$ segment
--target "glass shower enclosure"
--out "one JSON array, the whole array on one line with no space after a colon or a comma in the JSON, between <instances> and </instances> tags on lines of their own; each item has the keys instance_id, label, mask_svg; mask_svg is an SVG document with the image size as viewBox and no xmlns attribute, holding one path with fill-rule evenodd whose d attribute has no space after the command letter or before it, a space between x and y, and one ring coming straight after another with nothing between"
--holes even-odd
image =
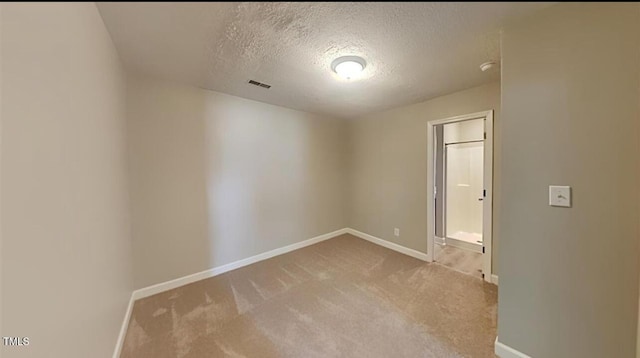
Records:
<instances>
[{"instance_id":1,"label":"glass shower enclosure","mask_svg":"<svg viewBox=\"0 0 640 358\"><path fill-rule=\"evenodd\" d=\"M482 243L483 187L484 143L484 123L482 119L473 120L448 124L444 125L444 160L445 222L444 228L446 238L456 240L481 247Z\"/></svg>"}]
</instances>

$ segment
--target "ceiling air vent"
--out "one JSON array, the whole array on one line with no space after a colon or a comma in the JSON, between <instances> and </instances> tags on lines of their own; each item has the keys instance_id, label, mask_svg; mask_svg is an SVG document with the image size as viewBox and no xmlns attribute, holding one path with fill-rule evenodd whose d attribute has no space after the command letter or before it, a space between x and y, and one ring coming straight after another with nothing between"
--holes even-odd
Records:
<instances>
[{"instance_id":1,"label":"ceiling air vent","mask_svg":"<svg viewBox=\"0 0 640 358\"><path fill-rule=\"evenodd\" d=\"M262 87L268 89L272 86L270 85L256 81L252 80L249 80L248 83L257 86Z\"/></svg>"}]
</instances>

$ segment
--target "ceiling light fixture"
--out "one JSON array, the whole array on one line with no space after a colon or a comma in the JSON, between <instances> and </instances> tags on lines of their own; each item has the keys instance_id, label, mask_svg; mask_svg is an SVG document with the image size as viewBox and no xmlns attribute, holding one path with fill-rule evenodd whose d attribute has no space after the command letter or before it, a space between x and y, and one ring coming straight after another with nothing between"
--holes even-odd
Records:
<instances>
[{"instance_id":1,"label":"ceiling light fixture","mask_svg":"<svg viewBox=\"0 0 640 358\"><path fill-rule=\"evenodd\" d=\"M498 64L494 61L489 61L480 65L480 69L484 72L493 68L493 67Z\"/></svg>"},{"instance_id":2,"label":"ceiling light fixture","mask_svg":"<svg viewBox=\"0 0 640 358\"><path fill-rule=\"evenodd\" d=\"M342 78L349 80L356 77L363 71L366 66L365 60L360 57L356 56L344 56L336 59L332 62L331 67L336 74Z\"/></svg>"}]
</instances>

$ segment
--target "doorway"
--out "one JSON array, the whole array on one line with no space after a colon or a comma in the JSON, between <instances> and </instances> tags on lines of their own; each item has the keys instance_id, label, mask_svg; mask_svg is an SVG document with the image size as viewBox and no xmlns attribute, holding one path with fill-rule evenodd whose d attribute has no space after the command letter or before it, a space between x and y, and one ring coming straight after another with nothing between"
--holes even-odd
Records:
<instances>
[{"instance_id":1,"label":"doorway","mask_svg":"<svg viewBox=\"0 0 640 358\"><path fill-rule=\"evenodd\" d=\"M481 277L487 282L492 282L492 252L491 248L492 226L493 120L493 110L428 122L428 129L428 196L428 254L430 259L468 274Z\"/></svg>"}]
</instances>

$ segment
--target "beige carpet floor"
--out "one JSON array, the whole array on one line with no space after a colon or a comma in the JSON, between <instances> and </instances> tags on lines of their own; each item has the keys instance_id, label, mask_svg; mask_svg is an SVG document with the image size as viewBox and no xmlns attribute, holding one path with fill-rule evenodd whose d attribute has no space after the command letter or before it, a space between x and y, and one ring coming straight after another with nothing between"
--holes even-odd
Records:
<instances>
[{"instance_id":1,"label":"beige carpet floor","mask_svg":"<svg viewBox=\"0 0 640 358\"><path fill-rule=\"evenodd\" d=\"M198 357L493 357L493 345L496 335L497 287L479 279L436 264L429 264L349 235L344 235L287 254L137 301L134 306L121 357L129 358Z\"/></svg>"},{"instance_id":2,"label":"beige carpet floor","mask_svg":"<svg viewBox=\"0 0 640 358\"><path fill-rule=\"evenodd\" d=\"M456 270L482 279L482 267L483 261L481 253L476 252L448 245L443 247L439 245L435 245L434 255L435 253L435 261L440 264Z\"/></svg>"}]
</instances>

